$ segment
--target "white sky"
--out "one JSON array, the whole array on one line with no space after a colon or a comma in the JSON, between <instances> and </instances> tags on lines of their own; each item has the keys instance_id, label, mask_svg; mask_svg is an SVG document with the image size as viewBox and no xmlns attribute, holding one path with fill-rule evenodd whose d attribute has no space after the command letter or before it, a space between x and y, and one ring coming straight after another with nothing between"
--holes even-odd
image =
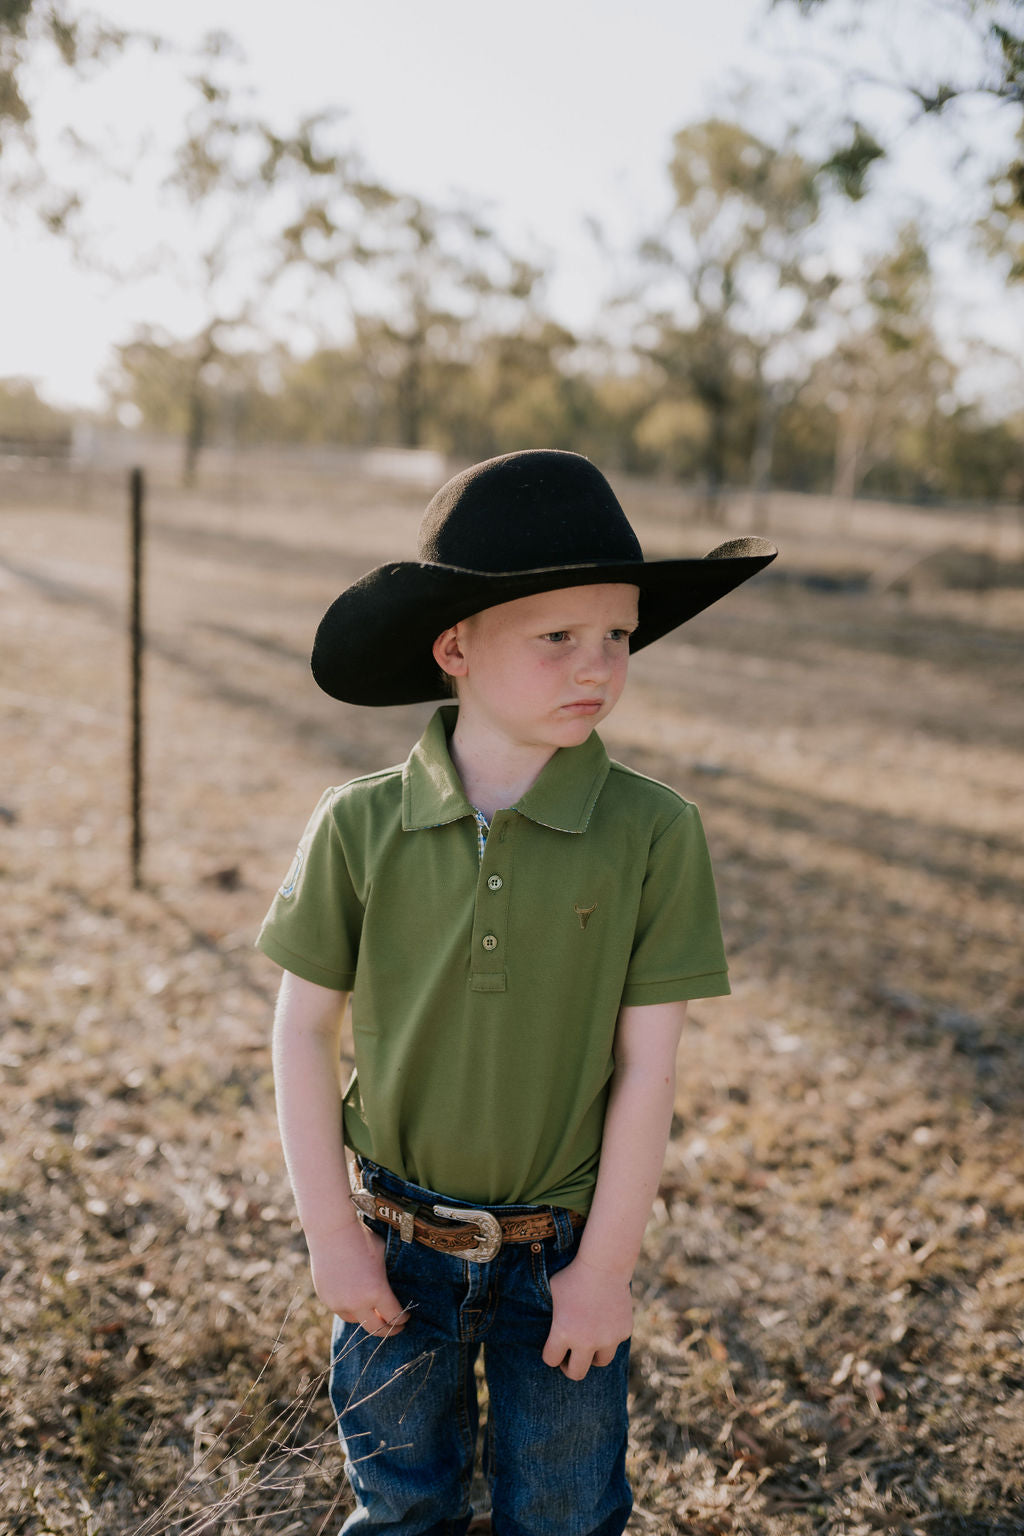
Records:
<instances>
[{"instance_id":1,"label":"white sky","mask_svg":"<svg viewBox=\"0 0 1024 1536\"><path fill-rule=\"evenodd\" d=\"M765 0L518 0L514 7L478 0L291 0L286 7L227 0L97 0L104 17L194 46L206 31L222 27L241 42L258 107L282 126L319 107L343 107L370 170L395 187L439 199L456 192L486 206L511 240L546 248L556 266L548 303L567 322L584 325L599 304L607 274L583 229L586 214L596 215L623 245L653 224L667 204L665 168L672 135L680 126L716 112L729 116L741 76L756 83L747 121L778 130L798 100L827 116L841 108L834 69L813 64L816 50L836 58L836 44L804 27L786 6L769 15ZM0 375L28 375L55 403L99 404L98 378L113 346L144 320L184 333L201 318L168 265L146 281L126 282L76 270L66 247L21 218L9 229L0 224ZM133 56L78 88L57 67L31 83L44 135L70 121L83 135L104 137L128 165L141 142L169 143L179 134L185 102L181 61ZM922 133L907 132L885 196L860 208L838 238L849 243L871 239L914 209L920 195L941 220L960 194L931 123ZM127 185L91 199L93 221L104 225L122 264L149 248L157 212L143 187ZM1006 337L1005 309L996 290L961 263L951 269L951 305L971 327ZM870 121L897 124L908 108L899 93L864 86L860 103ZM911 54L920 65L923 35L913 18L928 0L889 0L918 43ZM998 153L1008 133L984 106L975 133ZM864 60L873 72L886 66L876 38ZM941 56L941 31L927 33Z\"/></svg>"}]
</instances>

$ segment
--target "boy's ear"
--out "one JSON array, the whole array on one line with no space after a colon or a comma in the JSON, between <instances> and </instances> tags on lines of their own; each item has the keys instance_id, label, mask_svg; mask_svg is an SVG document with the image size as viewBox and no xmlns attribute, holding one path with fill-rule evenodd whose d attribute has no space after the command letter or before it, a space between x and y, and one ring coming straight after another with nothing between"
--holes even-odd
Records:
<instances>
[{"instance_id":1,"label":"boy's ear","mask_svg":"<svg viewBox=\"0 0 1024 1536\"><path fill-rule=\"evenodd\" d=\"M446 630L434 641L432 649L434 659L443 672L452 677L465 676L468 670L468 663L462 648L461 635L461 626L457 625Z\"/></svg>"}]
</instances>

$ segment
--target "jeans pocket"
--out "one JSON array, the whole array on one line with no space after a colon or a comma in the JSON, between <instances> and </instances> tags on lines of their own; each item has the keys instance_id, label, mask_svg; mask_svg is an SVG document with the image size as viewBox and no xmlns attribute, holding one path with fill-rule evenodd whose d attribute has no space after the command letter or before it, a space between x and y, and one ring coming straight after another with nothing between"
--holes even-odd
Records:
<instances>
[{"instance_id":1,"label":"jeans pocket","mask_svg":"<svg viewBox=\"0 0 1024 1536\"><path fill-rule=\"evenodd\" d=\"M531 1245L531 1270L536 1288L546 1307L550 1311L552 1304L550 1281L552 1277L571 1263L575 1257L578 1250L580 1235L579 1234L568 1248L558 1249L552 1240Z\"/></svg>"},{"instance_id":2,"label":"jeans pocket","mask_svg":"<svg viewBox=\"0 0 1024 1536\"><path fill-rule=\"evenodd\" d=\"M388 1279L394 1290L397 1286L403 1290L411 1286L416 1287L420 1282L422 1272L429 1265L429 1250L425 1250L420 1244L403 1240L398 1230L388 1224L384 1224L383 1233L385 1244L385 1266Z\"/></svg>"}]
</instances>

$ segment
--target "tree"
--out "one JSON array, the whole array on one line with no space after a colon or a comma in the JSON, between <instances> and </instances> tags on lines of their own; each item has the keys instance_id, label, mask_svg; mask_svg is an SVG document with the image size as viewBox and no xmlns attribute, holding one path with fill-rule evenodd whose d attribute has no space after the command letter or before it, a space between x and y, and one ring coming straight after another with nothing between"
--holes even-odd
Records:
<instances>
[{"instance_id":1,"label":"tree","mask_svg":"<svg viewBox=\"0 0 1024 1536\"><path fill-rule=\"evenodd\" d=\"M273 434L278 440L320 444L347 444L369 446L388 441L394 435L386 416L387 407L356 343L319 348L303 358L288 357L279 369L280 385L273 398ZM242 430L248 431L247 421Z\"/></svg>"},{"instance_id":2,"label":"tree","mask_svg":"<svg viewBox=\"0 0 1024 1536\"><path fill-rule=\"evenodd\" d=\"M647 277L640 290L649 309L639 324L640 352L660 367L672 400L695 399L703 413L703 464L710 504L714 505L727 474L738 398L753 389L758 402L758 426L744 456L762 482L767 483L774 423L783 404L798 386L802 371L796 338L812 329L835 283L808 239L818 217L820 170L793 149L777 149L738 124L713 118L677 132L669 167L675 203L663 229L645 240L639 252Z\"/></svg>"},{"instance_id":3,"label":"tree","mask_svg":"<svg viewBox=\"0 0 1024 1536\"><path fill-rule=\"evenodd\" d=\"M527 305L518 324L475 334L470 352L448 371L441 388L434 391L431 407L432 439L446 451L474 459L528 446L559 447L577 443L589 412L589 383L572 372L571 360L578 346L575 335Z\"/></svg>"},{"instance_id":4,"label":"tree","mask_svg":"<svg viewBox=\"0 0 1024 1536\"><path fill-rule=\"evenodd\" d=\"M353 343L361 356L366 378L358 407L364 423L340 430L346 440L360 437L371 414L376 432L403 445L417 446L429 431L432 403L471 362L485 335L520 327L541 268L510 251L472 208L440 205L384 187L366 168L348 140L339 113L315 113L284 129L241 107L219 64L233 53L230 38L209 39L203 66L191 80L195 94L165 191L186 206L192 238L169 253L200 320L190 335L173 337L145 326L122 350L120 374L111 382L117 399L127 398L145 375L147 391L172 375L183 394L183 410L170 413L185 434L184 480L192 484L211 422L218 382L235 368L233 359L303 335L313 340L312 352L339 357ZM153 420L153 401L147 398L138 408Z\"/></svg>"},{"instance_id":5,"label":"tree","mask_svg":"<svg viewBox=\"0 0 1024 1536\"><path fill-rule=\"evenodd\" d=\"M921 6L922 28L934 33L939 26L949 30L950 44L941 68L928 65L936 50L919 49L909 63L905 55L882 76L856 64L839 65L849 84L885 85L904 94L915 120L948 117L957 104L970 99L985 98L1003 104L1008 111L1024 117L1024 0L933 0ZM773 7L790 6L814 23L815 18L839 21L844 29L883 38L887 37L894 12L889 0L863 0L853 9L846 0L772 0ZM848 195L862 196L871 167L889 154L887 147L853 117L846 118L845 141L837 144L828 165ZM1024 177L1009 175L1017 205L1024 211Z\"/></svg>"},{"instance_id":6,"label":"tree","mask_svg":"<svg viewBox=\"0 0 1024 1536\"><path fill-rule=\"evenodd\" d=\"M938 473L943 491L949 498L1011 502L1020 505L1024 500L1024 417L999 421L986 420L976 406L959 406L949 415L939 439Z\"/></svg>"},{"instance_id":7,"label":"tree","mask_svg":"<svg viewBox=\"0 0 1024 1536\"><path fill-rule=\"evenodd\" d=\"M950 400L955 373L936 336L932 319L932 284L930 259L915 225L903 228L893 249L877 259L864 280L845 335L814 372L808 394L825 403L835 418L835 449L832 494L843 502L852 500L872 473L885 473L887 484L878 488L916 496L935 491L938 441L942 420L941 401Z\"/></svg>"},{"instance_id":8,"label":"tree","mask_svg":"<svg viewBox=\"0 0 1024 1536\"><path fill-rule=\"evenodd\" d=\"M109 405L120 416L128 407L137 423L153 431L182 439L184 446L183 480L194 485L201 448L214 436L233 442L265 440L276 427L276 413L270 400L279 388L282 360L277 352L244 351L221 346L215 325L189 338L176 338L154 327L142 327L130 340L114 348L114 359L103 381Z\"/></svg>"},{"instance_id":9,"label":"tree","mask_svg":"<svg viewBox=\"0 0 1024 1536\"><path fill-rule=\"evenodd\" d=\"M509 249L473 208L459 205L444 206L364 182L357 186L362 218L354 229L328 201L309 203L303 218L287 231L287 260L303 269L314 285L317 312L323 314L323 298L333 295L334 310L342 306L380 398L390 398L389 415L398 444L415 448L425 440L438 392L471 365L485 339L500 333L513 334L524 324L541 269Z\"/></svg>"},{"instance_id":10,"label":"tree","mask_svg":"<svg viewBox=\"0 0 1024 1536\"><path fill-rule=\"evenodd\" d=\"M185 57L190 95L181 143L158 142L132 172L143 202L148 188L156 208L139 225L147 231L148 245L133 252L130 268L90 224L88 203L77 192L62 190L51 165L43 165L27 81L54 55L75 74L87 73L136 41L159 51L167 46L153 35L117 29L63 0L0 0L0 174L11 208L32 204L54 233L73 236L76 261L126 281L154 270L174 271L196 317L190 331L174 337L146 325L126 344L134 369L145 355L150 379L171 373L184 393L182 413L185 483L195 480L218 379L234 367L233 359L270 344L292 326L289 286L294 270L291 232L313 223L328 206L334 230L347 229L350 263L360 262L359 234L368 208L387 201L389 194L369 182L346 138L338 114L312 114L284 128L248 110L237 87L227 83L240 54L230 35L210 32L194 53L173 52L176 69ZM62 137L97 161L69 123ZM114 392L122 396L133 375L122 371ZM100 173L117 174L115 167L99 162ZM181 211L186 212L186 238L181 238Z\"/></svg>"},{"instance_id":11,"label":"tree","mask_svg":"<svg viewBox=\"0 0 1024 1536\"><path fill-rule=\"evenodd\" d=\"M990 182L991 206L978 224L977 231L982 251L1001 266L1008 283L1024 283L1024 126L1017 133L1017 158Z\"/></svg>"},{"instance_id":12,"label":"tree","mask_svg":"<svg viewBox=\"0 0 1024 1536\"><path fill-rule=\"evenodd\" d=\"M64 185L40 155L27 79L33 65L66 69L69 75L79 76L94 66L108 64L132 44L159 52L166 44L154 33L112 26L94 13L77 14L66 0L0 0L0 185L10 206L30 206L53 234L66 235L75 229L84 204L78 188ZM74 141L83 153L93 153L77 136Z\"/></svg>"},{"instance_id":13,"label":"tree","mask_svg":"<svg viewBox=\"0 0 1024 1536\"><path fill-rule=\"evenodd\" d=\"M160 338L159 344L173 364L184 405L184 483L193 484L210 423L210 381L232 371L233 357L264 348L294 327L295 294L288 295L288 280L300 264L308 277L323 276L323 258L313 245L316 234L332 243L331 275L342 292L349 272L367 260L361 239L368 209L387 206L393 197L367 178L334 113L313 113L285 131L238 107L230 90L207 69L194 78L195 99L166 187L183 200L191 218L193 241L175 253L180 278L203 319L189 338ZM145 328L136 339L144 350L154 339ZM227 38L210 56L231 52Z\"/></svg>"},{"instance_id":14,"label":"tree","mask_svg":"<svg viewBox=\"0 0 1024 1536\"><path fill-rule=\"evenodd\" d=\"M0 378L0 440L22 445L35 443L44 444L70 439L71 419L66 413L55 409L40 398L32 381L24 378Z\"/></svg>"},{"instance_id":15,"label":"tree","mask_svg":"<svg viewBox=\"0 0 1024 1536\"><path fill-rule=\"evenodd\" d=\"M109 27L95 16L75 17L64 0L0 0L0 154L16 139L31 136L32 112L24 90L24 76L32 59L40 53L48 53L71 71L92 60L101 59L123 47L129 35L125 30Z\"/></svg>"}]
</instances>

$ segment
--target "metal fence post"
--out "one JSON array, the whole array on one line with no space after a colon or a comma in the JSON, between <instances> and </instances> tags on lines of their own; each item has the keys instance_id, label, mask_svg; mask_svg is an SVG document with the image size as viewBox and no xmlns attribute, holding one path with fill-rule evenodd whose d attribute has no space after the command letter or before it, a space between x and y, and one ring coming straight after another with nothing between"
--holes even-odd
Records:
<instances>
[{"instance_id":1,"label":"metal fence post","mask_svg":"<svg viewBox=\"0 0 1024 1536\"><path fill-rule=\"evenodd\" d=\"M141 869L143 846L143 719L142 700L144 631L143 626L143 550L144 476L141 468L137 467L130 471L130 526L131 582L129 627L130 657L130 804L131 826L131 867L132 887L137 890L142 886Z\"/></svg>"}]
</instances>

